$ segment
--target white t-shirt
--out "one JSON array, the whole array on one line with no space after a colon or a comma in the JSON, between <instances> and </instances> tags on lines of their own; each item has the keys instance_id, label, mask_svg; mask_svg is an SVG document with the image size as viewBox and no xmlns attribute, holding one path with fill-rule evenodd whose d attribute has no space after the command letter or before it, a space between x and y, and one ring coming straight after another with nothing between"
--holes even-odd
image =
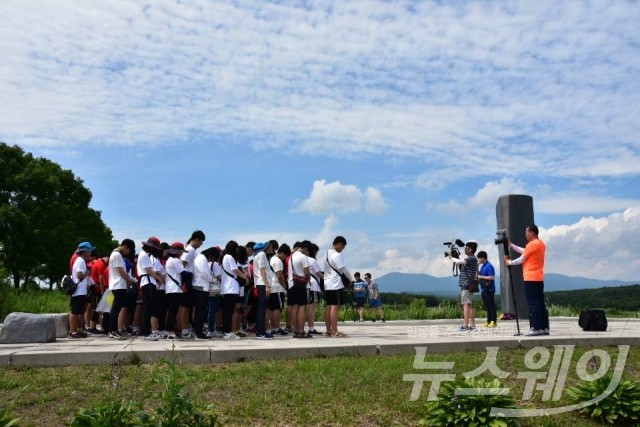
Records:
<instances>
[{"instance_id":1,"label":"white t-shirt","mask_svg":"<svg viewBox=\"0 0 640 427\"><path fill-rule=\"evenodd\" d=\"M201 287L204 292L209 292L210 288L210 285L214 280L211 273L211 269L208 261L205 255L199 253L196 257L194 261L194 274L193 287Z\"/></svg>"},{"instance_id":2,"label":"white t-shirt","mask_svg":"<svg viewBox=\"0 0 640 427\"><path fill-rule=\"evenodd\" d=\"M116 290L126 290L128 286L126 279L120 275L120 273L117 269L119 266L126 270L126 265L124 259L121 254L117 251L113 251L109 259L109 288L111 291Z\"/></svg>"},{"instance_id":3,"label":"white t-shirt","mask_svg":"<svg viewBox=\"0 0 640 427\"><path fill-rule=\"evenodd\" d=\"M153 270L159 275L166 278L165 269L161 262L159 258L152 257L153 265ZM165 284L163 283L156 283L156 286L158 290L165 290Z\"/></svg>"},{"instance_id":4,"label":"white t-shirt","mask_svg":"<svg viewBox=\"0 0 640 427\"><path fill-rule=\"evenodd\" d=\"M283 272L284 268L284 264L282 260L275 254L270 261L271 268L274 270L272 272L273 276L271 293L282 293L286 292L285 288L281 285L277 277L277 272ZM271 269L268 270L271 271Z\"/></svg>"},{"instance_id":5,"label":"white t-shirt","mask_svg":"<svg viewBox=\"0 0 640 427\"><path fill-rule=\"evenodd\" d=\"M185 270L190 272L193 273L194 271L194 262L197 255L197 252L195 248L193 248L190 244L186 246L185 251L181 256L181 261L185 261L186 263Z\"/></svg>"},{"instance_id":6,"label":"white t-shirt","mask_svg":"<svg viewBox=\"0 0 640 427\"><path fill-rule=\"evenodd\" d=\"M148 275L146 269L150 267L153 271L154 262L151 256L143 250L139 253L136 268L137 274L140 279L140 286L141 288L145 286L150 283L156 286L156 279Z\"/></svg>"},{"instance_id":7,"label":"white t-shirt","mask_svg":"<svg viewBox=\"0 0 640 427\"><path fill-rule=\"evenodd\" d=\"M293 275L305 277L304 268L312 266L308 256L299 251L297 251L292 254L290 261L291 265L288 272L288 280L289 286L293 286Z\"/></svg>"},{"instance_id":8,"label":"white t-shirt","mask_svg":"<svg viewBox=\"0 0 640 427\"><path fill-rule=\"evenodd\" d=\"M216 283L219 285L218 277L222 278L222 269L217 261L214 261L212 267L213 276L214 282L212 283Z\"/></svg>"},{"instance_id":9,"label":"white t-shirt","mask_svg":"<svg viewBox=\"0 0 640 427\"><path fill-rule=\"evenodd\" d=\"M262 275L259 273L261 268L265 269L265 274L269 282L268 285L271 286L270 276L271 270L269 266L269 262L266 254L264 251L260 251L255 255L254 260L254 282L256 286L264 286L266 285L263 281Z\"/></svg>"},{"instance_id":10,"label":"white t-shirt","mask_svg":"<svg viewBox=\"0 0 640 427\"><path fill-rule=\"evenodd\" d=\"M310 285L310 290L313 291L320 292L322 291L319 284L320 279L318 275L319 272L322 272L321 268L317 260L313 258L309 257L309 260L311 264L310 269L311 274Z\"/></svg>"},{"instance_id":11,"label":"white t-shirt","mask_svg":"<svg viewBox=\"0 0 640 427\"><path fill-rule=\"evenodd\" d=\"M247 262L246 264L238 264L238 268L249 278L251 278L251 271L250 266ZM239 295L241 298L244 297L245 293L245 287L243 286L239 286Z\"/></svg>"},{"instance_id":12,"label":"white t-shirt","mask_svg":"<svg viewBox=\"0 0 640 427\"><path fill-rule=\"evenodd\" d=\"M88 287L90 279L90 275L86 275L87 271L87 267L86 262L82 256L78 256L74 262L72 269L72 274L71 278L77 285L76 290L72 296L86 296L88 292ZM78 273L82 273L86 276L81 280L78 279Z\"/></svg>"},{"instance_id":13,"label":"white t-shirt","mask_svg":"<svg viewBox=\"0 0 640 427\"><path fill-rule=\"evenodd\" d=\"M182 293L181 284L181 272L185 270L180 259L171 257L166 260L167 262L165 268L167 276L166 277L166 283L165 290L166 294L173 293ZM174 283L175 279L178 283Z\"/></svg>"},{"instance_id":14,"label":"white t-shirt","mask_svg":"<svg viewBox=\"0 0 640 427\"><path fill-rule=\"evenodd\" d=\"M338 290L344 288L341 277L334 269L339 270L345 266L342 254L333 249L330 249L324 259L324 282L325 290ZM329 261L327 261L327 255Z\"/></svg>"},{"instance_id":15,"label":"white t-shirt","mask_svg":"<svg viewBox=\"0 0 640 427\"><path fill-rule=\"evenodd\" d=\"M234 270L238 269L237 263L231 255L227 254L223 256L222 267L222 271L221 276L222 280L221 289L221 294L240 294L240 289L239 284L234 275Z\"/></svg>"}]
</instances>

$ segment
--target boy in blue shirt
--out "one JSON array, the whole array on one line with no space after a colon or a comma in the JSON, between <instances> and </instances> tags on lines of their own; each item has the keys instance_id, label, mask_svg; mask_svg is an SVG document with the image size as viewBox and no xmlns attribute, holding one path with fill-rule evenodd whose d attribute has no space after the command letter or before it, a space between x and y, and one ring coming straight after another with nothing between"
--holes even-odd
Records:
<instances>
[{"instance_id":1,"label":"boy in blue shirt","mask_svg":"<svg viewBox=\"0 0 640 427\"><path fill-rule=\"evenodd\" d=\"M367 286L365 282L361 279L359 271L354 274L354 281L353 290L355 295L356 301L359 317L359 322L363 322L364 306L367 293Z\"/></svg>"},{"instance_id":2,"label":"boy in blue shirt","mask_svg":"<svg viewBox=\"0 0 640 427\"><path fill-rule=\"evenodd\" d=\"M478 280L481 287L481 296L487 312L487 321L484 326L495 329L497 320L497 312L495 302L495 270L492 264L488 260L486 251L480 251L477 256L479 264Z\"/></svg>"}]
</instances>

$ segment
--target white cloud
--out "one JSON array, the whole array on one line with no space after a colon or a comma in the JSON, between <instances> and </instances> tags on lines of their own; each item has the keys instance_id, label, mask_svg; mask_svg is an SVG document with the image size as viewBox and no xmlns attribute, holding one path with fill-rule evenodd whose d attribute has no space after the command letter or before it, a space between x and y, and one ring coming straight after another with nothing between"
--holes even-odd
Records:
<instances>
[{"instance_id":1,"label":"white cloud","mask_svg":"<svg viewBox=\"0 0 640 427\"><path fill-rule=\"evenodd\" d=\"M452 177L460 170L468 170L476 176L528 171L539 176L583 177L639 175L640 57L636 40L640 10L633 2L595 3L550 2L531 4L460 3L453 5L424 2L406 7L400 3L335 1L307 7L266 2L154 2L150 5L121 1L82 3L64 1L37 4L27 0L0 2L0 50L5 60L0 71L0 139L21 145L74 146L88 142L126 145L192 142L193 138L208 141L255 141L256 147L284 146L295 154L340 156L373 154L417 160ZM418 185L436 189L446 184L447 175L421 176Z\"/></svg>"},{"instance_id":2,"label":"white cloud","mask_svg":"<svg viewBox=\"0 0 640 427\"><path fill-rule=\"evenodd\" d=\"M381 192L373 187L368 187L364 195L365 201L365 205L364 209L366 213L377 215L384 213L389 207L389 206L382 196Z\"/></svg>"},{"instance_id":3,"label":"white cloud","mask_svg":"<svg viewBox=\"0 0 640 427\"><path fill-rule=\"evenodd\" d=\"M632 206L640 205L640 200L634 199L617 198L608 196L568 194L556 194L544 196L538 200L534 200L534 209L538 212L556 214L580 214L591 213L596 214L622 210Z\"/></svg>"},{"instance_id":4,"label":"white cloud","mask_svg":"<svg viewBox=\"0 0 640 427\"><path fill-rule=\"evenodd\" d=\"M640 280L640 264L638 256L637 242L640 241L640 205L603 217L584 217L574 224L553 226L548 229L541 229L540 236L547 246L547 255L545 265L545 271L577 276L601 279Z\"/></svg>"},{"instance_id":5,"label":"white cloud","mask_svg":"<svg viewBox=\"0 0 640 427\"><path fill-rule=\"evenodd\" d=\"M323 179L314 181L310 196L299 204L297 210L303 211L307 211L312 214L338 213L356 213L361 211L364 203L364 211L369 214L380 214L388 209L388 204L384 199L380 191L372 187L368 187L364 193L355 185L350 184L346 185L337 181L328 183Z\"/></svg>"},{"instance_id":6,"label":"white cloud","mask_svg":"<svg viewBox=\"0 0 640 427\"><path fill-rule=\"evenodd\" d=\"M526 192L525 185L520 181L508 177L504 177L499 181L489 181L472 197L467 201L467 205L472 208L495 208L497 200L501 196L511 194L525 194Z\"/></svg>"},{"instance_id":7,"label":"white cloud","mask_svg":"<svg viewBox=\"0 0 640 427\"><path fill-rule=\"evenodd\" d=\"M310 196L300 204L299 209L307 211L313 214L320 214L334 212L340 212L344 213L355 212L359 212L361 209L362 192L356 185L344 185L337 181L327 184L323 178L314 182Z\"/></svg>"},{"instance_id":8,"label":"white cloud","mask_svg":"<svg viewBox=\"0 0 640 427\"><path fill-rule=\"evenodd\" d=\"M494 221L494 210L499 197L511 194L527 194L532 196L534 201L534 209L535 213L554 214L600 214L623 210L629 207L639 205L640 200L636 199L625 198L575 191L571 192L565 191L554 191L549 185L542 185L530 191L522 180L504 177L497 181L489 181L472 196L463 203L453 200L437 204L428 204L428 209L443 213L460 210L474 210L483 209L490 213L489 223Z\"/></svg>"}]
</instances>

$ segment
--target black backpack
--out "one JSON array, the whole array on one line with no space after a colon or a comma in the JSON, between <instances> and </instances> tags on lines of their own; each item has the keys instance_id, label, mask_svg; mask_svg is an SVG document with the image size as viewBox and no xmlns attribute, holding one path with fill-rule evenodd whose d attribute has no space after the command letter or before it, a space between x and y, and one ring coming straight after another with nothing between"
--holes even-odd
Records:
<instances>
[{"instance_id":1,"label":"black backpack","mask_svg":"<svg viewBox=\"0 0 640 427\"><path fill-rule=\"evenodd\" d=\"M608 324L604 310L594 309L586 309L581 312L579 319L579 326L585 331L606 331L608 327Z\"/></svg>"},{"instance_id":2,"label":"black backpack","mask_svg":"<svg viewBox=\"0 0 640 427\"><path fill-rule=\"evenodd\" d=\"M61 287L64 292L68 295L72 295L74 294L76 290L78 285L68 276L66 275L62 278L61 283Z\"/></svg>"}]
</instances>

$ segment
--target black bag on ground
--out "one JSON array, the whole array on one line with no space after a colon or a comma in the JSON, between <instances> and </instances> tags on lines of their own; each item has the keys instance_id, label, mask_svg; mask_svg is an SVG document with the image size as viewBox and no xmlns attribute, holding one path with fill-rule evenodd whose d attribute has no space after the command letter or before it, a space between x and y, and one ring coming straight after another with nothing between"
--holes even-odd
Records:
<instances>
[{"instance_id":1,"label":"black bag on ground","mask_svg":"<svg viewBox=\"0 0 640 427\"><path fill-rule=\"evenodd\" d=\"M608 324L604 310L594 309L586 309L581 312L579 319L579 326L585 331L606 331L608 327Z\"/></svg>"}]
</instances>

